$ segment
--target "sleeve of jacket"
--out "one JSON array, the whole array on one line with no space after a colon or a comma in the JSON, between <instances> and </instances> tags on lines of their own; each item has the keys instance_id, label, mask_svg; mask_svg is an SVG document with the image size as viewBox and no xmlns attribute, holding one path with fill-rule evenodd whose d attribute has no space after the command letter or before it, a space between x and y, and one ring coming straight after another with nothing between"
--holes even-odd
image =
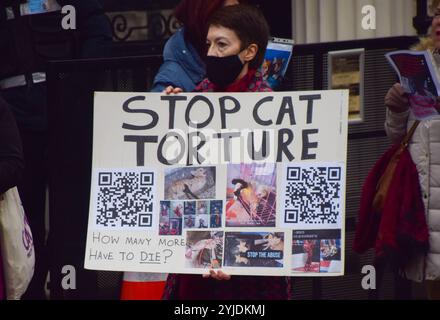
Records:
<instances>
[{"instance_id":1,"label":"sleeve of jacket","mask_svg":"<svg viewBox=\"0 0 440 320\"><path fill-rule=\"evenodd\" d=\"M23 155L21 142L18 130L13 116L5 102L0 97L0 194L17 185L21 178L24 167Z\"/></svg>"},{"instance_id":2,"label":"sleeve of jacket","mask_svg":"<svg viewBox=\"0 0 440 320\"><path fill-rule=\"evenodd\" d=\"M178 87L183 89L184 92L192 92L195 88L196 85L193 82L182 67L175 61L165 61L161 66L159 70L154 79L153 85L150 91L153 92L161 92L168 86Z\"/></svg>"},{"instance_id":3,"label":"sleeve of jacket","mask_svg":"<svg viewBox=\"0 0 440 320\"><path fill-rule=\"evenodd\" d=\"M400 142L405 135L407 131L407 125L409 114L409 110L401 113L397 113L392 111L387 108L386 113L385 130L390 140L394 143Z\"/></svg>"}]
</instances>

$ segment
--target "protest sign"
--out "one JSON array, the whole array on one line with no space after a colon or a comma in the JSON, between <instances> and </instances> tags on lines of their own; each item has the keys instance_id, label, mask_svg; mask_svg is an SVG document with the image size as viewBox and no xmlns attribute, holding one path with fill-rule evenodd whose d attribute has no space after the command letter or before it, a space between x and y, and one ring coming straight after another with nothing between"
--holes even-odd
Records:
<instances>
[{"instance_id":1,"label":"protest sign","mask_svg":"<svg viewBox=\"0 0 440 320\"><path fill-rule=\"evenodd\" d=\"M208 268L218 268L230 274L269 275L342 275L344 251L345 181L347 142L348 90L331 90L327 91L264 93L194 93L171 95L156 93L95 93L92 180L85 266L89 269L145 272L206 273Z\"/></svg>"}]
</instances>

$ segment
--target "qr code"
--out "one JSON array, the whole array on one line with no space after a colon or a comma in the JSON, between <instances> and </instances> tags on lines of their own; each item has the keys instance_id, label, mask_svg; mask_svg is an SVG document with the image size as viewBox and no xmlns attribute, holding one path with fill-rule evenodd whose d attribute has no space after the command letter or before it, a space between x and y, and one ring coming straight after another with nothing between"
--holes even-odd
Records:
<instances>
[{"instance_id":1,"label":"qr code","mask_svg":"<svg viewBox=\"0 0 440 320\"><path fill-rule=\"evenodd\" d=\"M104 171L97 173L96 196L96 225L103 227L152 227L154 191L154 172L118 171Z\"/></svg>"},{"instance_id":2,"label":"qr code","mask_svg":"<svg viewBox=\"0 0 440 320\"><path fill-rule=\"evenodd\" d=\"M340 222L341 209L342 168L338 166L298 166L294 167L287 167L284 201L284 223L289 224L316 225L334 225Z\"/></svg>"}]
</instances>

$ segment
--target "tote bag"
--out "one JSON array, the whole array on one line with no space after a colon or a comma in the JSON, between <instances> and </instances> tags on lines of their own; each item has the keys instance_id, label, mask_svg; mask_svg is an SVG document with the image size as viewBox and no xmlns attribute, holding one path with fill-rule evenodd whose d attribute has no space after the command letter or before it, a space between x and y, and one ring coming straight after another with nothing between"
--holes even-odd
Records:
<instances>
[{"instance_id":1,"label":"tote bag","mask_svg":"<svg viewBox=\"0 0 440 320\"><path fill-rule=\"evenodd\" d=\"M0 196L0 245L3 261L4 276L6 293L7 300L19 300L26 290L33 276L35 263L35 254L32 235L19 195L17 188L14 187Z\"/></svg>"}]
</instances>

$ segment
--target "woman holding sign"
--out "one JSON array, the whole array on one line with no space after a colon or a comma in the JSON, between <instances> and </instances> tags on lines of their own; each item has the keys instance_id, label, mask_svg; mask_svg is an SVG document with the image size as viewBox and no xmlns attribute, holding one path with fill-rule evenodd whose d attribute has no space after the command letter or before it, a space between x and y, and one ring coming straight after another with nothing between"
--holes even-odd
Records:
<instances>
[{"instance_id":1,"label":"woman holding sign","mask_svg":"<svg viewBox=\"0 0 440 320\"><path fill-rule=\"evenodd\" d=\"M208 55L206 58L207 78L198 85L195 91L200 92L258 92L271 91L269 84L263 80L261 73L257 70L263 61L269 35L269 30L266 20L259 10L251 6L238 5L220 8L210 20L207 42ZM169 275L163 299L215 300L220 299L241 299L280 300L288 298L289 283L286 277L229 276L221 271L217 272L211 269L209 274L203 276L176 274ZM183 88L175 88L170 86L164 91L169 94L182 92Z\"/></svg>"},{"instance_id":2,"label":"woman holding sign","mask_svg":"<svg viewBox=\"0 0 440 320\"><path fill-rule=\"evenodd\" d=\"M175 9L174 14L178 21L183 25L167 42L164 48L163 55L164 62L155 77L151 92L161 92L168 86L180 87L186 91L193 91L196 86L203 80L206 74L206 67L202 57L206 56L206 48L205 44L208 27L208 20L213 13L223 6L237 5L240 1L236 0L181 0ZM152 281L154 289L150 290L149 287L150 281L145 281L145 292L149 291L154 298L161 295L154 292L157 282L163 281ZM163 280L165 275L148 273L152 278ZM134 298L150 298L141 294ZM190 220L186 223L194 225L195 221ZM131 294L126 296L131 299ZM163 233L167 228L163 228ZM132 290L124 290L129 292Z\"/></svg>"},{"instance_id":3,"label":"woman holding sign","mask_svg":"<svg viewBox=\"0 0 440 320\"><path fill-rule=\"evenodd\" d=\"M423 200L425 206L426 218L429 229L429 251L427 255L422 252L410 262L404 271L408 279L419 282L427 281L428 294L431 299L440 299L440 180L440 115L431 118L422 120L418 126L409 144L409 151L418 171ZM415 117L410 111L410 102L401 84L396 83L389 90L385 98L385 106L387 107L386 128L387 133L393 142L400 141L415 121ZM432 21L430 37L424 39L416 46L415 50L428 50L432 52L439 68L438 62L440 57L440 0L434 0L432 6L435 15ZM440 111L439 99L437 96L437 110Z\"/></svg>"}]
</instances>

